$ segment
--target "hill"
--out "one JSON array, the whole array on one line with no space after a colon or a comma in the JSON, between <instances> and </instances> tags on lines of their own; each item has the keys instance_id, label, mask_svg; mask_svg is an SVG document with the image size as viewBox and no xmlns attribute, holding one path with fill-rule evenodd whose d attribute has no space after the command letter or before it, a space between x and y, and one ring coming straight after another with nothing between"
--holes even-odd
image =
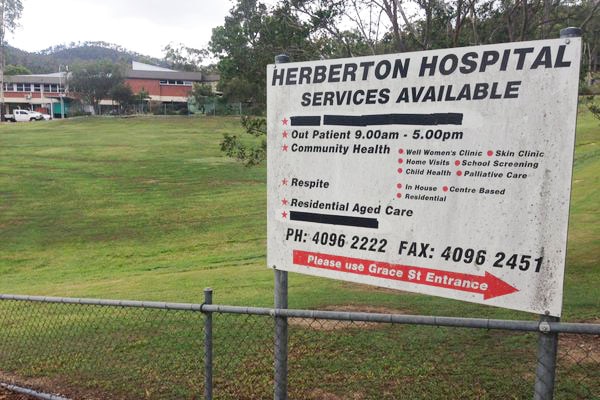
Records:
<instances>
[{"instance_id":1,"label":"hill","mask_svg":"<svg viewBox=\"0 0 600 400\"><path fill-rule=\"evenodd\" d=\"M81 43L72 43L68 45L59 45L37 52L27 52L11 46L7 46L6 65L21 65L26 67L33 73L49 73L58 71L59 67L88 61L107 60L117 63L124 63L129 64L132 60L167 67L168 65L162 60L125 49L120 46L104 42L85 42Z\"/></svg>"}]
</instances>

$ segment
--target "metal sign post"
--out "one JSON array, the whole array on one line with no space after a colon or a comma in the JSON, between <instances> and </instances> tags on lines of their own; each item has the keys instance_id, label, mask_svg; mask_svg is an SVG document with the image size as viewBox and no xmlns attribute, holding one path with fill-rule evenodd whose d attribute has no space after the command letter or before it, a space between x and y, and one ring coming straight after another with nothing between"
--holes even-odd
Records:
<instances>
[{"instance_id":1,"label":"metal sign post","mask_svg":"<svg viewBox=\"0 0 600 400\"><path fill-rule=\"evenodd\" d=\"M556 369L556 364L558 344L559 337L557 332L551 332L549 322L559 322L561 318L545 315L541 315L540 320L540 331L538 341L538 350L536 374L536 378L534 388L534 400L553 400ZM572 27L561 30L560 35L561 39L569 40L569 38L580 38L582 34L582 29ZM566 242L565 244L565 258L566 256Z\"/></svg>"},{"instance_id":2,"label":"metal sign post","mask_svg":"<svg viewBox=\"0 0 600 400\"><path fill-rule=\"evenodd\" d=\"M275 315L275 352L274 400L287 400L288 355L288 326L287 317ZM275 309L288 309L288 271L274 268L274 303ZM275 57L275 63L280 64L289 62L289 56L283 54Z\"/></svg>"}]
</instances>

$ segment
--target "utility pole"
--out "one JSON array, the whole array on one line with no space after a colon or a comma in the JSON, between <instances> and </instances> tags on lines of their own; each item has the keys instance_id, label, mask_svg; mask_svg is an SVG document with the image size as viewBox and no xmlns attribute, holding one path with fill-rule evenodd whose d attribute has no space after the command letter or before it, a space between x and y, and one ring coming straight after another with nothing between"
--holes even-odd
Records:
<instances>
[{"instance_id":1,"label":"utility pole","mask_svg":"<svg viewBox=\"0 0 600 400\"><path fill-rule=\"evenodd\" d=\"M5 0L0 0L0 121L3 122L5 117L4 102L4 80L5 58L5 46L4 42L5 30L4 22Z\"/></svg>"},{"instance_id":2,"label":"utility pole","mask_svg":"<svg viewBox=\"0 0 600 400\"><path fill-rule=\"evenodd\" d=\"M64 104L64 99L65 91L64 91L62 83L63 83L61 69L62 65L59 65L59 94L61 109L61 119L65 119ZM67 65L66 70L68 73L68 67ZM66 80L65 78L65 82L66 84ZM65 77L66 79L66 74ZM52 112L53 114L53 109Z\"/></svg>"}]
</instances>

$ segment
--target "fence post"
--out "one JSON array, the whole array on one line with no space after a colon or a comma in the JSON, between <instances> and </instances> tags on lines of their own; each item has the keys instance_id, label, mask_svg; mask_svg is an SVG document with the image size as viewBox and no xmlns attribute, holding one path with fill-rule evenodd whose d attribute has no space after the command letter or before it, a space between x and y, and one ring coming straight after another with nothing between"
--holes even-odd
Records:
<instances>
[{"instance_id":1,"label":"fence post","mask_svg":"<svg viewBox=\"0 0 600 400\"><path fill-rule=\"evenodd\" d=\"M212 317L212 313L202 310L205 316L204 337L204 365L205 369L204 386L204 396L205 400L212 400L213 384L213 352ZM212 304L212 295L213 291L212 288L204 288L204 304Z\"/></svg>"},{"instance_id":2,"label":"fence post","mask_svg":"<svg viewBox=\"0 0 600 400\"><path fill-rule=\"evenodd\" d=\"M288 392L288 324L287 317L283 317L275 316L275 326L274 373L274 400L287 400ZM274 269L274 304L276 309L288 309L288 272ZM275 64L289 63L289 56L285 54L275 55Z\"/></svg>"},{"instance_id":3,"label":"fence post","mask_svg":"<svg viewBox=\"0 0 600 400\"><path fill-rule=\"evenodd\" d=\"M534 391L534 400L553 400L555 378L558 341L558 333L550 330L549 322L558 322L560 318L543 315L540 320L540 331L538 339L538 350L536 376Z\"/></svg>"}]
</instances>

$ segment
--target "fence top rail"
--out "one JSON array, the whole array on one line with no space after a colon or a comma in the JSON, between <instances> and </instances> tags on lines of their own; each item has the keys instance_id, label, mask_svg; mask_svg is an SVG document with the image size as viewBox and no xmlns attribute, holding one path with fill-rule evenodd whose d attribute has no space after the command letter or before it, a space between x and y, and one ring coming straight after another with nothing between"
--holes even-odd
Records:
<instances>
[{"instance_id":1,"label":"fence top rail","mask_svg":"<svg viewBox=\"0 0 600 400\"><path fill-rule=\"evenodd\" d=\"M109 306L116 307L143 308L177 310L192 311L202 311L202 304L180 303L161 302L149 301L117 300L98 299L86 298L74 298L58 297L0 294L0 300L6 300L23 301L47 303L72 304L83 305Z\"/></svg>"},{"instance_id":2,"label":"fence top rail","mask_svg":"<svg viewBox=\"0 0 600 400\"><path fill-rule=\"evenodd\" d=\"M580 334L600 334L600 324L552 322L455 317L413 315L399 314L387 314L360 312L328 311L289 309L280 309L209 304L178 303L145 301L117 300L75 298L0 294L0 301L7 300L30 302L104 306L191 311L210 313L259 315L277 317L336 320L349 321L383 323L471 328L525 331L536 332L550 332Z\"/></svg>"},{"instance_id":3,"label":"fence top rail","mask_svg":"<svg viewBox=\"0 0 600 400\"><path fill-rule=\"evenodd\" d=\"M397 314L388 314L357 312L324 311L312 310L284 309L277 309L215 305L205 304L202 308L202 312L266 315L277 317L336 320L349 321L417 325L425 325L443 327L454 327L488 329L509 330L537 332L546 332L590 334L600 334L600 324L551 322L475 318L457 317L431 316Z\"/></svg>"}]
</instances>

